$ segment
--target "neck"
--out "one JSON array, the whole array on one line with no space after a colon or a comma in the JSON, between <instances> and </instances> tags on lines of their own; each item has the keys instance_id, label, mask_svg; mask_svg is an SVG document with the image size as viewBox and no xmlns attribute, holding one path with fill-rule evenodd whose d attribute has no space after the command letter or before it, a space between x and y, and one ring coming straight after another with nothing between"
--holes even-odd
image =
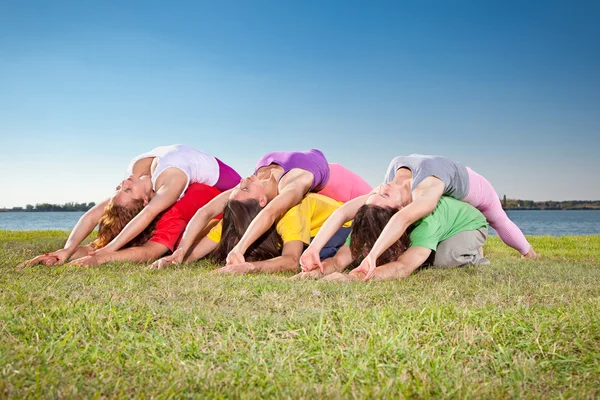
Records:
<instances>
[{"instance_id":1,"label":"neck","mask_svg":"<svg viewBox=\"0 0 600 400\"><path fill-rule=\"evenodd\" d=\"M268 183L265 189L266 189L266 196L268 200L269 201L273 200L279 193L278 188L278 180L273 176L272 175L270 179L269 177Z\"/></svg>"},{"instance_id":2,"label":"neck","mask_svg":"<svg viewBox=\"0 0 600 400\"><path fill-rule=\"evenodd\" d=\"M274 177L277 182L280 179L283 174L284 170L280 165L274 164L270 164L270 165L259 168L257 172L256 171L256 176L260 179L265 179L270 177Z\"/></svg>"},{"instance_id":3,"label":"neck","mask_svg":"<svg viewBox=\"0 0 600 400\"><path fill-rule=\"evenodd\" d=\"M401 187L402 192L403 206L405 206L412 202L411 187L412 183L412 179L408 179L403 182L403 183Z\"/></svg>"}]
</instances>

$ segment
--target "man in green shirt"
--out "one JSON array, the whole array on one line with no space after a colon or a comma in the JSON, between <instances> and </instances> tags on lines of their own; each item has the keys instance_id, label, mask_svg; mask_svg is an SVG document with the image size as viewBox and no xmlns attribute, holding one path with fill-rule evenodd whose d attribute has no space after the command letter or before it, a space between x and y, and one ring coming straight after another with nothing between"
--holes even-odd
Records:
<instances>
[{"instance_id":1,"label":"man in green shirt","mask_svg":"<svg viewBox=\"0 0 600 400\"><path fill-rule=\"evenodd\" d=\"M415 223L410 234L410 247L396 260L377 267L374 279L396 279L406 277L426 262L434 251L433 266L448 267L479 264L489 264L488 260L481 255L480 250L487 237L488 224L483 214L471 205L450 197L441 197L436 208L432 213ZM353 262L353 258L349 246L350 237L345 246L341 248L333 259L329 259L324 262L325 272L331 274L323 279L332 280L358 280L363 278L356 273L342 274L338 272Z\"/></svg>"}]
</instances>

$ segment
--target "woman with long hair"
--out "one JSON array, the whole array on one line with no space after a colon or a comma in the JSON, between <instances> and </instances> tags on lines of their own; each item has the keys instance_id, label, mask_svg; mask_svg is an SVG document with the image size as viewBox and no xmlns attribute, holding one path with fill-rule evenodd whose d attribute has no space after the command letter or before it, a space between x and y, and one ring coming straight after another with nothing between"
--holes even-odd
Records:
<instances>
[{"instance_id":1,"label":"woman with long hair","mask_svg":"<svg viewBox=\"0 0 600 400\"><path fill-rule=\"evenodd\" d=\"M397 157L392 160L386 173L384 183L370 193L348 202L333 215L301 257L301 264L304 270L310 270L322 267L317 255L320 248L344 221L353 219L360 207L365 204L389 207L399 210L390 220L356 271L364 273L364 279L368 280L372 277L377 265L377 258L398 240L410 225L433 212L442 196L449 196L467 203L481 211L503 242L515 249L526 258L533 258L537 255L520 230L507 216L493 187L484 177L459 163L444 157L438 156L411 155Z\"/></svg>"},{"instance_id":2,"label":"woman with long hair","mask_svg":"<svg viewBox=\"0 0 600 400\"><path fill-rule=\"evenodd\" d=\"M191 183L201 183L215 188L220 191L226 191L238 184L241 178L233 169L215 157L185 145L160 146L148 152L138 155L130 163L127 170L128 177L119 184L112 196L99 203L82 216L72 231L63 249L37 257L21 265L23 266L36 264L55 265L61 264L70 258L78 258L83 256L80 244L98 224L98 237L92 242L93 254L100 254L117 251L127 245L142 233L159 215L182 197Z\"/></svg>"},{"instance_id":3,"label":"woman with long hair","mask_svg":"<svg viewBox=\"0 0 600 400\"><path fill-rule=\"evenodd\" d=\"M272 226L255 241L244 253L245 263L231 264L219 269L220 273L236 273L297 271L299 258L304 248L316 234L328 217L342 204L323 195L311 193L305 196L300 203L289 210ZM222 221L192 248L184 261L191 262L210 255L213 262L223 263L229 253L237 244L262 208L257 200L250 199L243 202L236 200L229 200L225 208ZM322 249L320 254L322 258L330 258L343 244L350 231L349 224L345 224ZM166 257L152 264L151 268L160 268L171 263Z\"/></svg>"},{"instance_id":4,"label":"woman with long hair","mask_svg":"<svg viewBox=\"0 0 600 400\"><path fill-rule=\"evenodd\" d=\"M239 240L230 250L225 260L228 265L245 263L244 254L273 224L281 215L300 203L307 193L320 193L341 202L345 202L370 192L371 188L365 181L356 174L337 164L330 164L321 151L313 149L305 152L275 152L266 154L258 161L253 175L241 180L239 185L217 197L198 212L188 226L178 249L164 261L174 264L182 262L193 244L199 232L214 218L224 212L227 202L232 200L241 202L242 206L250 207L248 200L255 200L261 209L257 216L253 219Z\"/></svg>"},{"instance_id":5,"label":"woman with long hair","mask_svg":"<svg viewBox=\"0 0 600 400\"><path fill-rule=\"evenodd\" d=\"M410 227L410 235L406 232L376 259L377 267L373 275L374 279L395 279L407 277L420 266L428 264L437 267L451 267L468 265L489 264L488 260L484 258L481 249L486 240L488 224L483 214L467 203L445 196L439 200L434 211ZM330 275L327 280L356 280L364 277L364 273L357 268L348 274L340 274L340 270L353 263L360 263L369 253L388 223L399 211L391 207L371 205L362 205L357 213L353 223L352 232L347 245L340 249L333 260L336 270L323 271Z\"/></svg>"}]
</instances>

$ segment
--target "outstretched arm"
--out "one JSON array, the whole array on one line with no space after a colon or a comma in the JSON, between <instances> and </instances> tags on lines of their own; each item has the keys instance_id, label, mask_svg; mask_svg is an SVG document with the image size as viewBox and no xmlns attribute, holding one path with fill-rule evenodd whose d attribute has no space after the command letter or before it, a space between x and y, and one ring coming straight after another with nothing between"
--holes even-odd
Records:
<instances>
[{"instance_id":1,"label":"outstretched arm","mask_svg":"<svg viewBox=\"0 0 600 400\"><path fill-rule=\"evenodd\" d=\"M239 264L244 262L243 255L250 246L271 227L277 218L287 211L301 202L306 191L304 183L292 182L285 186L277 196L268 204L263 208L250 224L237 245L232 249L227 258L227 264Z\"/></svg>"},{"instance_id":2,"label":"outstretched arm","mask_svg":"<svg viewBox=\"0 0 600 400\"><path fill-rule=\"evenodd\" d=\"M205 257L217 248L219 243L214 241L205 235L197 244L195 244L192 248L189 254L185 259L186 262L192 262L200 259Z\"/></svg>"},{"instance_id":3,"label":"outstretched arm","mask_svg":"<svg viewBox=\"0 0 600 400\"><path fill-rule=\"evenodd\" d=\"M316 269L309 271L304 271L292 277L295 279L319 279L325 276L337 273L341 273L347 266L351 264L353 260L349 246L345 245L340 248L334 257L328 258L322 261L323 271Z\"/></svg>"},{"instance_id":4,"label":"outstretched arm","mask_svg":"<svg viewBox=\"0 0 600 400\"><path fill-rule=\"evenodd\" d=\"M427 259L431 253L431 249L417 246L413 246L400 256L398 260L393 262L388 263L376 268L374 278L378 280L386 280L406 278L415 270L421 266ZM356 269L348 274L335 273L325 277L324 280L339 281L363 280L364 273Z\"/></svg>"},{"instance_id":5,"label":"outstretched arm","mask_svg":"<svg viewBox=\"0 0 600 400\"><path fill-rule=\"evenodd\" d=\"M59 265L65 262L70 259L76 259L87 255L90 251L94 251L90 244L82 246L78 246L72 254L63 261L59 261L57 254L66 250L59 250L55 252L37 256L29 260L23 262L16 267L17 271L21 269L38 264L43 264L47 266Z\"/></svg>"},{"instance_id":6,"label":"outstretched arm","mask_svg":"<svg viewBox=\"0 0 600 400\"><path fill-rule=\"evenodd\" d=\"M70 252L69 256L73 255L75 251L81 243L93 230L97 225L103 213L105 208L110 199L106 199L88 210L79 220L70 234L64 247L64 249Z\"/></svg>"},{"instance_id":7,"label":"outstretched arm","mask_svg":"<svg viewBox=\"0 0 600 400\"><path fill-rule=\"evenodd\" d=\"M118 235L106 246L96 252L99 254L114 252L120 249L142 232L158 215L171 206L178 200L185 187L188 178L183 174L169 174L169 179L167 183L159 187L154 197L142 211L132 219ZM162 174L167 174L168 170Z\"/></svg>"},{"instance_id":8,"label":"outstretched arm","mask_svg":"<svg viewBox=\"0 0 600 400\"><path fill-rule=\"evenodd\" d=\"M252 262L247 262L239 264L232 264L219 269L218 272L223 273L251 273L258 272L271 273L291 271L297 271L299 264L299 258L302 252L304 245L303 241L297 240L284 243L281 256L280 256L267 260Z\"/></svg>"},{"instance_id":9,"label":"outstretched arm","mask_svg":"<svg viewBox=\"0 0 600 400\"><path fill-rule=\"evenodd\" d=\"M325 245L338 230L342 227L344 223L353 219L361 206L364 205L370 194L365 194L349 201L333 212L323 225L309 246L301 256L300 261L303 271L309 271L318 268L324 273L323 267L320 261L319 253Z\"/></svg>"},{"instance_id":10,"label":"outstretched arm","mask_svg":"<svg viewBox=\"0 0 600 400\"><path fill-rule=\"evenodd\" d=\"M401 279L407 277L424 263L425 263L432 251L431 249L418 246L411 247L399 257L397 261L388 263L376 268L374 276L374 279L384 280L395 279Z\"/></svg>"},{"instance_id":11,"label":"outstretched arm","mask_svg":"<svg viewBox=\"0 0 600 400\"><path fill-rule=\"evenodd\" d=\"M177 257L178 262L182 262L185 256L195 243L197 238L213 219L222 214L224 210L230 195L233 189L223 192L214 198L204 206L197 211L186 227L179 245L173 254Z\"/></svg>"},{"instance_id":12,"label":"outstretched arm","mask_svg":"<svg viewBox=\"0 0 600 400\"><path fill-rule=\"evenodd\" d=\"M413 191L413 201L393 216L389 221L370 251L369 256L372 256L375 260L389 248L394 243L400 239L408 227L420 219L428 215L434 211L443 193L444 186L442 181L434 177L428 177Z\"/></svg>"},{"instance_id":13,"label":"outstretched arm","mask_svg":"<svg viewBox=\"0 0 600 400\"><path fill-rule=\"evenodd\" d=\"M91 233L98 223L103 213L105 207L108 203L110 199L105 200L91 208L80 218L70 234L64 246L64 248L53 252L35 257L18 265L16 269L20 269L40 263L42 263L48 266L55 265L59 265L64 263L71 258L77 257L81 255L88 254L82 252L93 250L88 245L84 246L80 246L81 242Z\"/></svg>"},{"instance_id":14,"label":"outstretched arm","mask_svg":"<svg viewBox=\"0 0 600 400\"><path fill-rule=\"evenodd\" d=\"M372 279L376 266L376 261L380 255L384 253L392 244L399 240L410 225L434 211L443 193L444 187L443 182L437 178L433 177L428 177L420 183L418 187L413 191L413 201L394 215L389 221L370 251L356 271L361 272L365 275L364 280Z\"/></svg>"},{"instance_id":15,"label":"outstretched arm","mask_svg":"<svg viewBox=\"0 0 600 400\"><path fill-rule=\"evenodd\" d=\"M145 262L152 261L158 258L169 250L167 246L157 242L149 241L141 246L131 247L113 252L109 252L101 254L96 254L79 258L70 262L69 265L89 266L111 262L123 261L136 262Z\"/></svg>"}]
</instances>

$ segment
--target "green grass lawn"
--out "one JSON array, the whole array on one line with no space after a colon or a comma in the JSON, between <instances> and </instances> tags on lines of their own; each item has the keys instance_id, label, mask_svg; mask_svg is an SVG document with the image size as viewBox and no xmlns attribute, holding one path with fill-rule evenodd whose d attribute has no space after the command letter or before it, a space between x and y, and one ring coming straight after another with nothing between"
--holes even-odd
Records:
<instances>
[{"instance_id":1,"label":"green grass lawn","mask_svg":"<svg viewBox=\"0 0 600 400\"><path fill-rule=\"evenodd\" d=\"M218 276L210 273L212 266L202 262L153 272L135 264L112 264L87 269L71 267L35 267L16 272L14 267L26 258L61 247L67 235L63 232L0 232L0 397L156 397L397 398L401 397L504 398L598 398L600 394L600 236L554 238L532 236L531 241L543 259L525 262L496 238L491 238L485 250L493 265L440 270L426 269L403 281L338 283L288 280L288 275Z\"/></svg>"}]
</instances>

